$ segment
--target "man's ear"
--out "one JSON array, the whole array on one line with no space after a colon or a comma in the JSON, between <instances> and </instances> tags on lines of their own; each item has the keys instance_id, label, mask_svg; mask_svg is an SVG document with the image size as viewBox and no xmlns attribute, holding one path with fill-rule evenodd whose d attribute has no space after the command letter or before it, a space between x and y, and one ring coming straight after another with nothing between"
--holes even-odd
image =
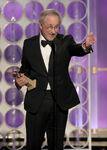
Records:
<instances>
[{"instance_id":1,"label":"man's ear","mask_svg":"<svg viewBox=\"0 0 107 150\"><path fill-rule=\"evenodd\" d=\"M42 25L40 21L38 22L40 30L42 30Z\"/></svg>"}]
</instances>

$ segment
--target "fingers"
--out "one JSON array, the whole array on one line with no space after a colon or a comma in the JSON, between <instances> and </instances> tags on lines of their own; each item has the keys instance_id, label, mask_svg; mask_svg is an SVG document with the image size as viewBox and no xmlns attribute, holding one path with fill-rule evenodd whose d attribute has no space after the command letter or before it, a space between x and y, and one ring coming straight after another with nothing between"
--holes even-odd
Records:
<instances>
[{"instance_id":1,"label":"fingers","mask_svg":"<svg viewBox=\"0 0 107 150\"><path fill-rule=\"evenodd\" d=\"M96 42L96 37L92 37L93 33L94 32L90 32L88 36L90 38L94 41Z\"/></svg>"},{"instance_id":2,"label":"fingers","mask_svg":"<svg viewBox=\"0 0 107 150\"><path fill-rule=\"evenodd\" d=\"M20 78L21 76L25 76L24 75L23 73L16 72L18 71L13 71L12 73L13 77Z\"/></svg>"},{"instance_id":3,"label":"fingers","mask_svg":"<svg viewBox=\"0 0 107 150\"><path fill-rule=\"evenodd\" d=\"M93 33L94 32L90 32L88 35L88 37L92 37Z\"/></svg>"},{"instance_id":4,"label":"fingers","mask_svg":"<svg viewBox=\"0 0 107 150\"><path fill-rule=\"evenodd\" d=\"M92 36L93 34L93 32L91 32L88 34Z\"/></svg>"},{"instance_id":5,"label":"fingers","mask_svg":"<svg viewBox=\"0 0 107 150\"><path fill-rule=\"evenodd\" d=\"M93 33L94 32L90 32L87 37L86 40L86 46L90 46L94 44L96 41L96 37L92 37Z\"/></svg>"},{"instance_id":6,"label":"fingers","mask_svg":"<svg viewBox=\"0 0 107 150\"><path fill-rule=\"evenodd\" d=\"M24 74L20 74L20 77L16 77L16 81L19 86L23 86L27 84L28 82L28 80Z\"/></svg>"},{"instance_id":7,"label":"fingers","mask_svg":"<svg viewBox=\"0 0 107 150\"><path fill-rule=\"evenodd\" d=\"M19 77L24 77L26 76L22 73L19 73Z\"/></svg>"},{"instance_id":8,"label":"fingers","mask_svg":"<svg viewBox=\"0 0 107 150\"><path fill-rule=\"evenodd\" d=\"M96 42L96 38L95 37L91 37L90 40L90 44L94 44Z\"/></svg>"},{"instance_id":9,"label":"fingers","mask_svg":"<svg viewBox=\"0 0 107 150\"><path fill-rule=\"evenodd\" d=\"M96 42L96 37L94 37L93 41Z\"/></svg>"}]
</instances>

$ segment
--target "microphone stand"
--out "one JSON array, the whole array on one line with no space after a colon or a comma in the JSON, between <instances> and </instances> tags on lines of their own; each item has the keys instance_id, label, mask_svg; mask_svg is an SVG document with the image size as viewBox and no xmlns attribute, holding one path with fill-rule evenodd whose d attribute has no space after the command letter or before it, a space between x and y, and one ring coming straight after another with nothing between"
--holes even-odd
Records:
<instances>
[{"instance_id":1,"label":"microphone stand","mask_svg":"<svg viewBox=\"0 0 107 150\"><path fill-rule=\"evenodd\" d=\"M56 129L57 125L57 121L56 116L57 118L56 113L56 85L55 76L56 78L55 73L55 67L56 69L55 63L56 59L55 58L55 53L56 47L54 46L56 46L54 42L53 41L52 46L53 60L53 96L54 102L53 109L53 113L54 117L53 115L54 120L53 124L54 122L54 129L55 127L54 134L54 138L53 136L54 140L53 138L54 142L54 147L55 149L53 150L56 150L56 143L57 133Z\"/></svg>"}]
</instances>

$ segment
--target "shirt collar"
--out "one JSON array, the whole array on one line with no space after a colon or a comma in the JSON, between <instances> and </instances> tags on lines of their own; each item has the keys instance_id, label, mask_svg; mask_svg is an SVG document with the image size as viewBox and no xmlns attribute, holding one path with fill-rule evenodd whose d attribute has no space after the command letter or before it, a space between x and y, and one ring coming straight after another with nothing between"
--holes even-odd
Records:
<instances>
[{"instance_id":1,"label":"shirt collar","mask_svg":"<svg viewBox=\"0 0 107 150\"><path fill-rule=\"evenodd\" d=\"M46 40L40 32L40 43L42 40Z\"/></svg>"}]
</instances>

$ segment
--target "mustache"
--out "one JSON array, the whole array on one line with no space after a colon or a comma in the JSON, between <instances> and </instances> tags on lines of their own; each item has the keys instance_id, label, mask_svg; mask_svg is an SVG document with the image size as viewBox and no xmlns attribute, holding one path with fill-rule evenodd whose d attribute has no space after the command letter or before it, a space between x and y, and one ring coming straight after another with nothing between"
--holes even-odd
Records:
<instances>
[{"instance_id":1,"label":"mustache","mask_svg":"<svg viewBox=\"0 0 107 150\"><path fill-rule=\"evenodd\" d=\"M50 35L57 35L57 33L50 33Z\"/></svg>"}]
</instances>

